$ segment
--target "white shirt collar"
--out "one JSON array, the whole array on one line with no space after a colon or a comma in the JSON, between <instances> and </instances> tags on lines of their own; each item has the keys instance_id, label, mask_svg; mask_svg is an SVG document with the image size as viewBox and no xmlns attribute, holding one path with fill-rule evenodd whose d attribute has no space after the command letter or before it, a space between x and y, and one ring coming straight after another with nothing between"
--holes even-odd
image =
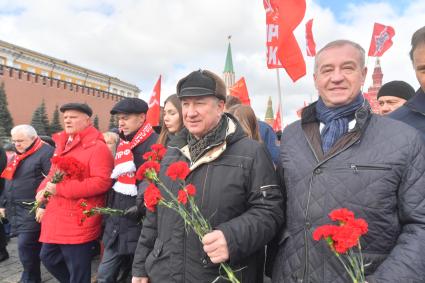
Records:
<instances>
[{"instance_id":1,"label":"white shirt collar","mask_svg":"<svg viewBox=\"0 0 425 283\"><path fill-rule=\"evenodd\" d=\"M356 120L354 119L352 120L348 123L348 129L349 131L353 130L356 124ZM319 127L321 133L322 131L325 126L325 124L321 122L320 121L320 125Z\"/></svg>"}]
</instances>

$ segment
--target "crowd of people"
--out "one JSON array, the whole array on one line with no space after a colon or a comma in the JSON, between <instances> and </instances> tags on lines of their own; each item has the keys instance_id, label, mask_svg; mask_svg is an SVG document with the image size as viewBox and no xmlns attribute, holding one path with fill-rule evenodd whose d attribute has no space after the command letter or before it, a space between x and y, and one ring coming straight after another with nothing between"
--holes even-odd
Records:
<instances>
[{"instance_id":1,"label":"crowd of people","mask_svg":"<svg viewBox=\"0 0 425 283\"><path fill-rule=\"evenodd\" d=\"M380 114L373 114L361 91L367 73L364 48L350 40L336 40L325 45L315 56L314 82L319 96L318 100L303 109L301 119L287 126L278 141L271 127L257 119L253 109L227 94L224 82L218 75L206 70L193 71L178 82L175 93L165 100L162 125L159 135L146 120L148 104L140 98L126 98L116 103L110 111L118 120L118 131L102 133L92 126L92 110L88 104L70 103L62 105L64 130L53 136L53 146L42 140L31 125L18 125L11 130L13 153L9 161L4 150L0 150L1 182L0 217L9 221L12 235L17 235L19 258L23 267L21 282L41 282L40 263L60 282L82 283L91 282L91 261L97 245L101 244L101 259L96 278L97 282L131 282L135 283L162 282L226 282L220 264L229 263L239 281L257 283L269 280L273 282L315 283L322 282L331 283L350 282L349 276L325 241L316 242L311 235L316 228L328 222L328 212L338 208L347 208L368 222L368 233L361 238L366 283L399 282L425 282L425 218L425 26L412 36L410 57L421 88L417 91L403 81L393 81L383 85L378 94ZM160 205L154 210L146 209L144 196L149 183L136 178L136 172L147 160L143 157L155 143L168 148L157 175L166 187L178 190L166 173L172 164L179 161L187 164L190 170L185 180L197 187L195 203L213 228L200 239L174 209ZM83 167L82 178L55 182L53 177L57 171L51 160L60 157L75 157ZM94 215L81 220L81 200L92 207L106 207L122 211L121 215ZM3 223L0 227L0 262L8 258ZM35 201L41 205L33 212L28 204Z\"/></svg>"}]
</instances>

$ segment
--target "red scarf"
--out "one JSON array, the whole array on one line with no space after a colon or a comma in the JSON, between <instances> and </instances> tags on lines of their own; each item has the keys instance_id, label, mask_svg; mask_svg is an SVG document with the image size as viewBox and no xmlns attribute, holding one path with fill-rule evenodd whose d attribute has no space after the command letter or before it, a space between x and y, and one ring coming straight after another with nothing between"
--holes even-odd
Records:
<instances>
[{"instance_id":1,"label":"red scarf","mask_svg":"<svg viewBox=\"0 0 425 283\"><path fill-rule=\"evenodd\" d=\"M134 157L132 151L133 148L142 143L153 133L153 128L149 123L145 123L137 132L131 141L126 141L121 139L115 155L114 168L110 178L117 179L117 180L113 186L114 191L127 195L134 196L138 195L137 194L136 180L135 175L136 167L134 163Z\"/></svg>"},{"instance_id":2,"label":"red scarf","mask_svg":"<svg viewBox=\"0 0 425 283\"><path fill-rule=\"evenodd\" d=\"M16 170L19 165L19 163L27 157L31 155L41 148L44 143L38 136L35 141L33 146L27 151L21 154L16 154L14 158L8 165L4 170L1 175L1 177L5 179L10 180L12 179Z\"/></svg>"}]
</instances>

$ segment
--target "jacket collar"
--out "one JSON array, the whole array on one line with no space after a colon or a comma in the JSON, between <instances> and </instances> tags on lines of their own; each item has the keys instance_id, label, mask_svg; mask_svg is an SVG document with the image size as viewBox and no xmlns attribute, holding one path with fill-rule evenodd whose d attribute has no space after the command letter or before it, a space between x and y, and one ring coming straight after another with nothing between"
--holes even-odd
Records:
<instances>
[{"instance_id":1,"label":"jacket collar","mask_svg":"<svg viewBox=\"0 0 425 283\"><path fill-rule=\"evenodd\" d=\"M352 130L360 129L362 130L366 125L372 114L371 110L370 105L366 99L364 103L355 113L356 124L354 129ZM302 112L301 123L304 124L310 123L314 122L319 123L319 122L316 116L316 105L317 101L304 108Z\"/></svg>"},{"instance_id":2,"label":"jacket collar","mask_svg":"<svg viewBox=\"0 0 425 283\"><path fill-rule=\"evenodd\" d=\"M69 137L69 135L64 131L58 133L52 136L57 148L60 153L64 153L69 151L74 148L78 145L80 145L85 148L95 145L98 140L105 142L102 135L94 126L90 126L75 135L70 146L65 150L65 145Z\"/></svg>"},{"instance_id":3,"label":"jacket collar","mask_svg":"<svg viewBox=\"0 0 425 283\"><path fill-rule=\"evenodd\" d=\"M419 112L425 115L425 92L420 88L419 88L415 95L409 100L405 103L405 106L417 112Z\"/></svg>"}]
</instances>

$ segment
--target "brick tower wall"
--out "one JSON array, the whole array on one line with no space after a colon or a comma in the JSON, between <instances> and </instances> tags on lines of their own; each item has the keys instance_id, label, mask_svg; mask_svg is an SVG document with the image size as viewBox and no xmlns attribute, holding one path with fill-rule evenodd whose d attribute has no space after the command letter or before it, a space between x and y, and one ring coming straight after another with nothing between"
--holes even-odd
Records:
<instances>
[{"instance_id":1,"label":"brick tower wall","mask_svg":"<svg viewBox=\"0 0 425 283\"><path fill-rule=\"evenodd\" d=\"M15 125L24 124L29 124L35 110L41 103L43 98L46 105L46 111L51 122L56 105L60 106L66 103L72 102L87 103L93 110L92 120L97 114L99 118L99 128L102 132L107 131L109 124L110 116L109 111L117 102L124 98L119 95L91 88L85 87L75 84L31 73L2 65L0 65L0 84L4 83L8 104L8 108L12 116Z\"/></svg>"}]
</instances>

